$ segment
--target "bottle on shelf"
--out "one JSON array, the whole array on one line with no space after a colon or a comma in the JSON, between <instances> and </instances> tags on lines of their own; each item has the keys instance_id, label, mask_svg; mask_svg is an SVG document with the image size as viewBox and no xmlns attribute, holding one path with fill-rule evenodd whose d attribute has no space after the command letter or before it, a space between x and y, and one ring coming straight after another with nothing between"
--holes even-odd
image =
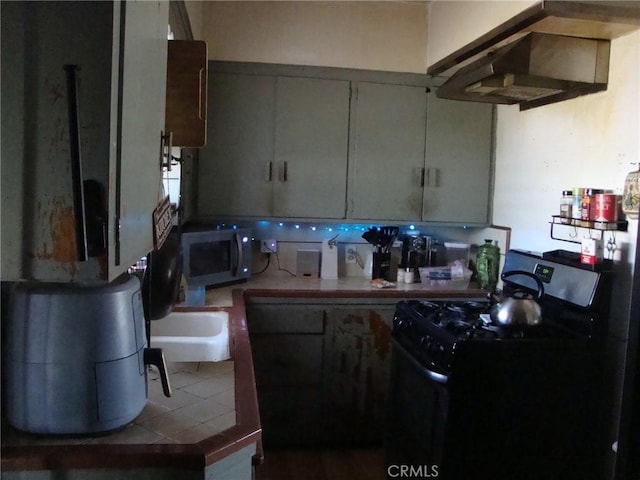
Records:
<instances>
[{"instance_id":1,"label":"bottle on shelf","mask_svg":"<svg viewBox=\"0 0 640 480\"><path fill-rule=\"evenodd\" d=\"M560 202L560 211L561 223L566 224L571 224L573 205L573 194L572 190L563 190Z\"/></svg>"},{"instance_id":2,"label":"bottle on shelf","mask_svg":"<svg viewBox=\"0 0 640 480\"><path fill-rule=\"evenodd\" d=\"M581 220L581 207L582 197L584 192L584 188L580 187L574 187L572 193L573 201L572 212L571 216L573 220ZM572 222L575 224L576 222Z\"/></svg>"}]
</instances>

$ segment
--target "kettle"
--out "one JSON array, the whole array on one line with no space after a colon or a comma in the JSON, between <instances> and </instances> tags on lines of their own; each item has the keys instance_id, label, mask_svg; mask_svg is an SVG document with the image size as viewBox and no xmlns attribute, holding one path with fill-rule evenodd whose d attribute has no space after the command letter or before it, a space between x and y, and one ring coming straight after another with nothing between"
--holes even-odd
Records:
<instances>
[{"instance_id":1,"label":"kettle","mask_svg":"<svg viewBox=\"0 0 640 480\"><path fill-rule=\"evenodd\" d=\"M509 297L501 301L492 307L490 315L493 322L502 327L529 327L539 325L542 321L541 308L538 302L544 294L544 288L540 279L532 273L520 270L514 270L501 275L502 280L515 275L525 275L535 280L537 285L538 290L534 300L532 295L522 290L517 290Z\"/></svg>"}]
</instances>

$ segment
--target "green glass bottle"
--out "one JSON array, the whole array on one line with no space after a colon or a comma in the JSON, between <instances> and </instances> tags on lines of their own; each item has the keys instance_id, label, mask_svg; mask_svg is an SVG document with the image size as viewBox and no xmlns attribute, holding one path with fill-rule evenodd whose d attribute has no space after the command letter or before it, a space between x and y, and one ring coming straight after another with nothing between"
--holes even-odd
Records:
<instances>
[{"instance_id":1,"label":"green glass bottle","mask_svg":"<svg viewBox=\"0 0 640 480\"><path fill-rule=\"evenodd\" d=\"M500 250L498 246L493 244L492 239L485 239L485 244L481 245L478 249L476 260L477 280L479 284L480 288L486 289L493 291L497 285L498 279L500 256Z\"/></svg>"}]
</instances>

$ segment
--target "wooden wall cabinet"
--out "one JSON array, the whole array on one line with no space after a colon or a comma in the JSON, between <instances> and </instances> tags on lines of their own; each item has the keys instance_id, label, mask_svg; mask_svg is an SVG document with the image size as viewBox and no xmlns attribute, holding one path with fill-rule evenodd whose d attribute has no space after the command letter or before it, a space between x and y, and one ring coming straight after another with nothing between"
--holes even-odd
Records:
<instances>
[{"instance_id":1,"label":"wooden wall cabinet","mask_svg":"<svg viewBox=\"0 0 640 480\"><path fill-rule=\"evenodd\" d=\"M207 144L207 114L208 70L207 47L206 42L193 40L168 40L166 95L165 130L173 135L172 142L173 146L188 147L201 147Z\"/></svg>"}]
</instances>

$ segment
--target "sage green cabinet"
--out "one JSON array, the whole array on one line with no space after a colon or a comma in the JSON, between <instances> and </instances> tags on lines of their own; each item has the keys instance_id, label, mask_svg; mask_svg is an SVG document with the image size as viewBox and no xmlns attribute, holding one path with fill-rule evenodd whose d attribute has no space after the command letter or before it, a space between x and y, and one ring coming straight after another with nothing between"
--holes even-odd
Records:
<instances>
[{"instance_id":1,"label":"sage green cabinet","mask_svg":"<svg viewBox=\"0 0 640 480\"><path fill-rule=\"evenodd\" d=\"M438 98L432 89L428 99L424 188L424 201L422 211L423 221L463 224L490 224L490 198L492 170L493 106L489 104L446 100Z\"/></svg>"},{"instance_id":2,"label":"sage green cabinet","mask_svg":"<svg viewBox=\"0 0 640 480\"><path fill-rule=\"evenodd\" d=\"M345 204L344 195L347 172L349 110L350 83L346 81L326 79L283 77L278 77L277 81L274 171L272 177L274 189L273 215L280 217L333 218L338 219L345 218Z\"/></svg>"},{"instance_id":3,"label":"sage green cabinet","mask_svg":"<svg viewBox=\"0 0 640 480\"><path fill-rule=\"evenodd\" d=\"M255 216L259 217L270 216L272 212L272 190L271 171L274 153L275 99L276 76L215 72L210 67L207 145L200 150L197 172L197 216Z\"/></svg>"},{"instance_id":4,"label":"sage green cabinet","mask_svg":"<svg viewBox=\"0 0 640 480\"><path fill-rule=\"evenodd\" d=\"M425 133L427 113L427 88L423 86L402 85L364 82L358 82L355 91L352 124L353 147L350 158L351 179L348 197L350 201L349 219L373 219L407 221L421 221L423 191L422 180L425 158Z\"/></svg>"},{"instance_id":5,"label":"sage green cabinet","mask_svg":"<svg viewBox=\"0 0 640 480\"><path fill-rule=\"evenodd\" d=\"M391 326L395 306L391 305L346 305L329 309L327 313L328 337L326 343L325 366L325 396L326 430L331 432L333 444L356 445L376 444L382 441L386 422L386 404L391 358Z\"/></svg>"},{"instance_id":6,"label":"sage green cabinet","mask_svg":"<svg viewBox=\"0 0 640 480\"><path fill-rule=\"evenodd\" d=\"M399 222L430 222L447 224L484 225L489 223L492 162L493 105L437 99L434 81L420 75L311 67L213 62L211 67L208 144L201 152L198 170L198 218L287 218Z\"/></svg>"},{"instance_id":7,"label":"sage green cabinet","mask_svg":"<svg viewBox=\"0 0 640 480\"><path fill-rule=\"evenodd\" d=\"M210 144L202 150L199 161L198 216L208 216L345 218L344 190L346 185L350 84L346 81L323 79L225 73L214 72L212 76L209 132Z\"/></svg>"},{"instance_id":8,"label":"sage green cabinet","mask_svg":"<svg viewBox=\"0 0 640 480\"><path fill-rule=\"evenodd\" d=\"M278 305L247 306L247 318L251 344L264 444L268 447L291 445L306 445L322 443L324 436L322 408L323 361L325 334L325 316L322 310L305 306Z\"/></svg>"},{"instance_id":9,"label":"sage green cabinet","mask_svg":"<svg viewBox=\"0 0 640 480\"><path fill-rule=\"evenodd\" d=\"M297 304L281 300L275 303L247 305L247 316L257 387L264 442L266 446L333 445L362 445L380 443L383 439L386 400L390 366L390 333L395 303L366 305L335 302L327 303Z\"/></svg>"},{"instance_id":10,"label":"sage green cabinet","mask_svg":"<svg viewBox=\"0 0 640 480\"><path fill-rule=\"evenodd\" d=\"M153 211L161 197L160 145L164 122L167 44L168 1L136 2L25 2L2 3L2 192L2 279L8 281L27 278L45 281L76 282L111 281L153 248ZM98 226L92 230L106 249L96 248L84 262L76 249L70 146L69 102L64 65L76 65L79 133L83 179L97 181L104 190L104 199L84 203L93 206L101 204Z\"/></svg>"}]
</instances>

